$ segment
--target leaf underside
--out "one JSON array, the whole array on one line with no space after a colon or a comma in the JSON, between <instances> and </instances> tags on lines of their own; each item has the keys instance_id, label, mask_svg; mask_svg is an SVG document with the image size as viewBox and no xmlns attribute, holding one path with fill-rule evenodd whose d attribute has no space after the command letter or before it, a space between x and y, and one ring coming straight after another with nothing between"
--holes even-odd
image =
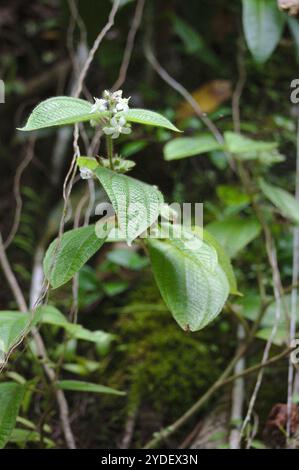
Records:
<instances>
[{"instance_id":1,"label":"leaf underside","mask_svg":"<svg viewBox=\"0 0 299 470\"><path fill-rule=\"evenodd\" d=\"M57 244L57 238L52 242L47 251L44 261L44 273L53 288L56 288L68 282L93 255L98 251L107 238L99 238L96 234L95 224L89 226L83 227L65 232Z\"/></svg>"},{"instance_id":2,"label":"leaf underside","mask_svg":"<svg viewBox=\"0 0 299 470\"><path fill-rule=\"evenodd\" d=\"M18 129L22 131L32 131L55 126L68 125L92 120L99 121L109 115L108 111L91 113L92 104L86 100L65 96L59 96L47 99L36 106L31 113L25 126ZM148 110L131 108L125 115L127 121L153 126L165 128L176 132L180 132L168 119L156 112ZM117 115L122 115L122 112Z\"/></svg>"},{"instance_id":3,"label":"leaf underside","mask_svg":"<svg viewBox=\"0 0 299 470\"><path fill-rule=\"evenodd\" d=\"M159 190L153 186L147 184L126 175L120 174L105 168L100 167L95 170L95 173L101 183L109 198L117 215L118 223L120 228L129 244L140 235L157 220L160 212L161 205L164 201L163 196Z\"/></svg>"},{"instance_id":4,"label":"leaf underside","mask_svg":"<svg viewBox=\"0 0 299 470\"><path fill-rule=\"evenodd\" d=\"M177 138L170 141L165 145L164 150L164 157L166 161L176 160L197 155L219 149L220 149L224 146L215 140L213 136L206 134L198 137L187 137Z\"/></svg>"},{"instance_id":5,"label":"leaf underside","mask_svg":"<svg viewBox=\"0 0 299 470\"><path fill-rule=\"evenodd\" d=\"M217 254L214 248L208 245L193 233L193 237L189 235L187 240L182 239L178 240L169 239L161 240L148 238L147 242L153 271L159 289L164 300L178 324L186 331L196 331L205 327L219 315L229 294L229 284L225 274L217 260Z\"/></svg>"},{"instance_id":6,"label":"leaf underside","mask_svg":"<svg viewBox=\"0 0 299 470\"><path fill-rule=\"evenodd\" d=\"M275 207L277 207L281 214L292 221L296 224L299 224L299 202L289 193L283 189L280 188L265 182L263 179L260 179L260 187L262 191L266 198L270 200Z\"/></svg>"}]
</instances>

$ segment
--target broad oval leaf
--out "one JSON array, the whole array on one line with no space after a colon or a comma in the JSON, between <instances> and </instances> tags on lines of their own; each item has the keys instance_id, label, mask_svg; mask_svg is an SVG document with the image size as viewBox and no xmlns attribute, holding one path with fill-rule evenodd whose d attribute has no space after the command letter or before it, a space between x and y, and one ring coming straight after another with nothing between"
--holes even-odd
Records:
<instances>
[{"instance_id":1,"label":"broad oval leaf","mask_svg":"<svg viewBox=\"0 0 299 470\"><path fill-rule=\"evenodd\" d=\"M243 0L243 24L245 36L248 47L257 63L264 63L269 58L276 47L280 39L285 21L285 17L281 11L279 11L277 4L277 0Z\"/></svg>"},{"instance_id":2,"label":"broad oval leaf","mask_svg":"<svg viewBox=\"0 0 299 470\"><path fill-rule=\"evenodd\" d=\"M221 311L229 294L229 283L225 274L217 261L217 255L214 248L208 245L194 234L176 240L171 238L162 240L152 238L147 241L153 272L159 289L164 300L178 324L186 331L196 331L203 328L217 317Z\"/></svg>"},{"instance_id":3,"label":"broad oval leaf","mask_svg":"<svg viewBox=\"0 0 299 470\"><path fill-rule=\"evenodd\" d=\"M0 447L3 448L9 439L14 429L19 410L22 400L24 392L24 388L23 385L11 382L0 383Z\"/></svg>"},{"instance_id":4,"label":"broad oval leaf","mask_svg":"<svg viewBox=\"0 0 299 470\"><path fill-rule=\"evenodd\" d=\"M182 132L166 118L160 114L156 112L144 109L132 108L124 115L128 121L146 125L158 127L162 127L176 132Z\"/></svg>"},{"instance_id":5,"label":"broad oval leaf","mask_svg":"<svg viewBox=\"0 0 299 470\"><path fill-rule=\"evenodd\" d=\"M279 153L277 149L278 145L276 142L268 142L259 140L255 140L250 138L231 131L226 131L224 135L226 147L229 152L233 153L238 160L258 160L260 164L269 165L280 162L285 160L285 157Z\"/></svg>"},{"instance_id":6,"label":"broad oval leaf","mask_svg":"<svg viewBox=\"0 0 299 470\"><path fill-rule=\"evenodd\" d=\"M101 112L91 113L92 104L86 100L65 96L59 96L50 98L42 102L35 107L29 117L25 126L17 129L23 131L31 131L56 126L66 125L93 120L98 120L102 117L105 117L110 113L106 112ZM166 128L173 131L180 132L169 120L160 114L149 110L132 108L124 115L128 121L153 126Z\"/></svg>"},{"instance_id":7,"label":"broad oval leaf","mask_svg":"<svg viewBox=\"0 0 299 470\"><path fill-rule=\"evenodd\" d=\"M208 134L197 137L185 137L174 139L168 142L164 147L164 158L168 161L175 160L197 155L214 150L223 148L223 145L218 142L214 137Z\"/></svg>"},{"instance_id":8,"label":"broad oval leaf","mask_svg":"<svg viewBox=\"0 0 299 470\"><path fill-rule=\"evenodd\" d=\"M262 179L259 180L260 187L262 191L266 198L270 200L275 207L277 207L281 214L292 221L296 224L299 224L299 202L290 194L286 191L282 189L267 183Z\"/></svg>"},{"instance_id":9,"label":"broad oval leaf","mask_svg":"<svg viewBox=\"0 0 299 470\"><path fill-rule=\"evenodd\" d=\"M39 321L44 324L53 325L58 326L64 329L72 336L77 339L97 343L101 343L106 344L113 339L113 335L100 330L91 331L83 327L82 325L69 322L65 316L57 309L50 305L46 305L39 308L37 312Z\"/></svg>"},{"instance_id":10,"label":"broad oval leaf","mask_svg":"<svg viewBox=\"0 0 299 470\"><path fill-rule=\"evenodd\" d=\"M17 311L0 311L0 361L3 353L5 359L6 355L11 351L13 347L19 343L23 337L29 330L32 325L36 323L36 317L32 318L30 314Z\"/></svg>"},{"instance_id":11,"label":"broad oval leaf","mask_svg":"<svg viewBox=\"0 0 299 470\"><path fill-rule=\"evenodd\" d=\"M277 148L278 144L275 142L268 142L256 140L247 137L231 131L227 131L224 133L225 141L226 145L229 152L239 154L253 154L252 159L257 152L270 151Z\"/></svg>"},{"instance_id":12,"label":"broad oval leaf","mask_svg":"<svg viewBox=\"0 0 299 470\"><path fill-rule=\"evenodd\" d=\"M236 279L230 259L227 254L227 253L215 237L212 236L207 230L203 230L203 234L204 240L216 250L219 264L224 272L226 276L229 283L230 290L230 294L237 295L241 295L237 288L237 284Z\"/></svg>"},{"instance_id":13,"label":"broad oval leaf","mask_svg":"<svg viewBox=\"0 0 299 470\"><path fill-rule=\"evenodd\" d=\"M95 173L101 183L109 198L117 215L118 223L121 231L129 244L140 235L157 220L160 213L161 206L164 201L163 194L155 187L123 174L119 174L103 167L100 167L95 170Z\"/></svg>"},{"instance_id":14,"label":"broad oval leaf","mask_svg":"<svg viewBox=\"0 0 299 470\"><path fill-rule=\"evenodd\" d=\"M125 395L126 393L122 391L119 391L109 387L97 384L87 382L83 381L71 380L63 380L57 382L57 387L63 390L67 390L83 392L88 392L104 394L109 394L121 396Z\"/></svg>"},{"instance_id":15,"label":"broad oval leaf","mask_svg":"<svg viewBox=\"0 0 299 470\"><path fill-rule=\"evenodd\" d=\"M83 227L65 232L57 244L58 239L55 239L50 245L47 251L44 261L44 272L47 279L53 288L56 288L68 282L80 269L99 249L103 244L107 237L99 238L96 233L96 225L91 225L89 226Z\"/></svg>"},{"instance_id":16,"label":"broad oval leaf","mask_svg":"<svg viewBox=\"0 0 299 470\"><path fill-rule=\"evenodd\" d=\"M92 119L97 119L108 114L106 113L91 113L92 104L87 101L77 98L62 96L50 98L42 102L35 107L29 117L26 124L23 128L18 129L22 131L32 131L44 128L63 125L74 124L74 123L88 121Z\"/></svg>"},{"instance_id":17,"label":"broad oval leaf","mask_svg":"<svg viewBox=\"0 0 299 470\"><path fill-rule=\"evenodd\" d=\"M261 226L257 220L253 218L244 218L233 216L225 219L210 223L206 227L209 233L213 235L231 258L235 257L243 248L258 236L261 230Z\"/></svg>"}]
</instances>

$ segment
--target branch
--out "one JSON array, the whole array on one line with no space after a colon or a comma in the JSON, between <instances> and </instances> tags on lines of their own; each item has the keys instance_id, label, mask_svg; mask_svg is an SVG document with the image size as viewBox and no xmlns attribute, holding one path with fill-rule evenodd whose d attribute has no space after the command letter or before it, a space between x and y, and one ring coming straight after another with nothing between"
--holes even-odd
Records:
<instances>
[{"instance_id":1,"label":"branch","mask_svg":"<svg viewBox=\"0 0 299 470\"><path fill-rule=\"evenodd\" d=\"M63 391L56 388L56 379L54 370L51 368L46 349L41 336L36 328L34 326L32 333L36 346L38 357L42 360L42 364L45 372L53 386L60 413L60 418L66 442L69 449L76 449L75 442L71 429L69 421L69 414L68 405L64 395ZM3 245L1 233L0 234L0 263L8 283L15 298L17 305L21 312L28 312L28 307L26 301L20 288L17 280L12 270Z\"/></svg>"},{"instance_id":2,"label":"branch","mask_svg":"<svg viewBox=\"0 0 299 470\"><path fill-rule=\"evenodd\" d=\"M293 256L292 279L293 288L291 292L291 314L289 336L290 345L295 338L296 332L296 327L298 295L298 290L297 286L299 277L299 228L295 227L293 231ZM291 415L294 390L293 391L294 371L294 367L290 359L289 363L288 374L288 386L287 409L287 424L286 428L288 440L290 438L291 430ZM296 163L296 177L295 198L299 203L299 119L297 119L297 140Z\"/></svg>"},{"instance_id":3,"label":"branch","mask_svg":"<svg viewBox=\"0 0 299 470\"><path fill-rule=\"evenodd\" d=\"M107 33L112 27L114 23L115 16L119 8L120 0L114 0L112 8L110 12L107 24L104 27L98 35L90 51L87 59L83 67L79 77L77 86L75 90L74 97L79 97L82 90L83 83L89 68L93 60L95 54L99 46Z\"/></svg>"},{"instance_id":4,"label":"branch","mask_svg":"<svg viewBox=\"0 0 299 470\"><path fill-rule=\"evenodd\" d=\"M119 73L118 77L111 90L116 90L120 88L126 80L127 72L130 62L134 46L135 38L137 32L139 28L142 18L145 0L138 0L137 3L132 23L130 30L128 35L122 62Z\"/></svg>"},{"instance_id":5,"label":"branch","mask_svg":"<svg viewBox=\"0 0 299 470\"><path fill-rule=\"evenodd\" d=\"M279 354L264 362L251 367L238 374L228 377L231 370L239 359L240 353L233 359L227 368L217 381L212 386L187 412L171 425L154 434L154 438L150 442L146 444L145 449L152 449L157 447L161 441L165 440L173 434L193 416L215 393L217 391L224 386L251 374L275 363L287 356L295 348L288 348Z\"/></svg>"}]
</instances>

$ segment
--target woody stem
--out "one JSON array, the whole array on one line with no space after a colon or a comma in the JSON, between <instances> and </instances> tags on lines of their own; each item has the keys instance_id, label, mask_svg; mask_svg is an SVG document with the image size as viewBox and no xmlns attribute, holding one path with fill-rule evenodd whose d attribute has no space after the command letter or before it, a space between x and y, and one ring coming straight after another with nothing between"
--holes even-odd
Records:
<instances>
[{"instance_id":1,"label":"woody stem","mask_svg":"<svg viewBox=\"0 0 299 470\"><path fill-rule=\"evenodd\" d=\"M107 152L109 160L110 168L112 170L114 170L113 159L113 142L111 137L109 136L106 137Z\"/></svg>"}]
</instances>

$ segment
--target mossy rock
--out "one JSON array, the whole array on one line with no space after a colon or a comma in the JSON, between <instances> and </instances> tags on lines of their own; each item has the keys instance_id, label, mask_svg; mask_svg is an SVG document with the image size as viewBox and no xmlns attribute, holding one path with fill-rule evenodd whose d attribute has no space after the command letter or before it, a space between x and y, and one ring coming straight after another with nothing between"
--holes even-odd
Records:
<instances>
[{"instance_id":1,"label":"mossy rock","mask_svg":"<svg viewBox=\"0 0 299 470\"><path fill-rule=\"evenodd\" d=\"M198 333L187 333L180 329L163 302L157 289L150 278L138 286L128 297L126 306L119 311L119 318L116 324L116 332L118 336L118 343L115 353L116 368L114 374L109 378L112 385L120 387L126 387L129 391L128 408L134 407L137 403L155 413L159 414L161 421L168 423L182 414L218 377L226 360L225 355L230 354L227 340L223 341L221 329L219 323Z\"/></svg>"}]
</instances>

